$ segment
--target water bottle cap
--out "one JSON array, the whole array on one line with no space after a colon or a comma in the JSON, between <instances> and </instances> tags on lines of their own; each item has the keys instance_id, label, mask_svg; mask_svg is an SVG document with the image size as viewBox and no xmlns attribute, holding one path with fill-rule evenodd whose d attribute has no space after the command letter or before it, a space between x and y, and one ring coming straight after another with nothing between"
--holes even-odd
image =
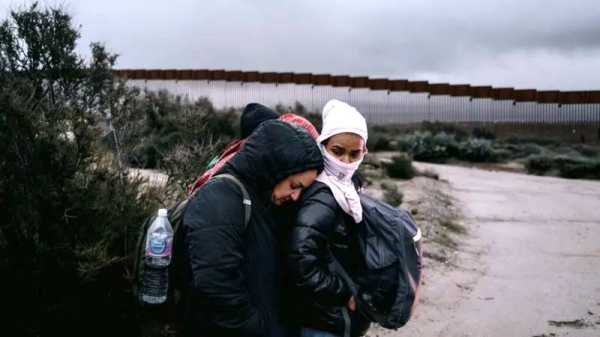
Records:
<instances>
[{"instance_id":1,"label":"water bottle cap","mask_svg":"<svg viewBox=\"0 0 600 337\"><path fill-rule=\"evenodd\" d=\"M168 212L167 211L166 209L161 209L163 208L159 209L158 214L159 217L167 217Z\"/></svg>"}]
</instances>

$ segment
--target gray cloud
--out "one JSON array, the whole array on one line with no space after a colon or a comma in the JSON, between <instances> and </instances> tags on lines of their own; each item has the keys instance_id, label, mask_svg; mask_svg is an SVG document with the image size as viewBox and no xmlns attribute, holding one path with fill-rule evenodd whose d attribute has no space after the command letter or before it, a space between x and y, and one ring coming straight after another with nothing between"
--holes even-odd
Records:
<instances>
[{"instance_id":1,"label":"gray cloud","mask_svg":"<svg viewBox=\"0 0 600 337\"><path fill-rule=\"evenodd\" d=\"M226 0L213 1L175 0L169 3L163 0L73 0L68 3L77 22L82 24L82 52L91 41L105 41L111 50L121 54L119 68L211 68L271 71L286 71L359 75L429 80L433 82L467 83L563 90L600 88L600 15L600 3L596 0L405 0L375 1L339 0L302 1L262 0L258 1ZM10 3L15 0L0 0L0 8Z\"/></svg>"}]
</instances>

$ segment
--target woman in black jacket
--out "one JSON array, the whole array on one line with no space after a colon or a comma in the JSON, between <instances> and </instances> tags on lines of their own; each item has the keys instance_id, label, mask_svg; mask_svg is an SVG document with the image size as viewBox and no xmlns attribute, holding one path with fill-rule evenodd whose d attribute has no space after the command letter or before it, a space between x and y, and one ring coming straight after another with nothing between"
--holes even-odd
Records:
<instances>
[{"instance_id":1,"label":"woman in black jacket","mask_svg":"<svg viewBox=\"0 0 600 337\"><path fill-rule=\"evenodd\" d=\"M229 179L212 179L205 183L190 201L184 216L185 241L190 291L184 324L185 334L197 337L250 337L267 336L284 337L286 333L280 317L281 307L282 275L279 251L284 228L275 218L276 206L298 199L301 191L312 183L323 167L323 159L316 143L309 133L295 125L280 121L267 121L260 124L247 140L242 149L215 175L227 173L236 177L246 189L251 200L251 217L245 228L245 210L243 192L235 182Z\"/></svg>"},{"instance_id":2,"label":"woman in black jacket","mask_svg":"<svg viewBox=\"0 0 600 337\"><path fill-rule=\"evenodd\" d=\"M363 336L371 324L354 311L356 304L349 288L340 276L330 269L332 255L351 277L361 263L356 234L356 228L362 220L362 210L356 186L353 182L353 177L366 152L367 128L365 120L356 109L340 101L332 100L326 104L323 110L323 130L318 140L321 151L324 157L325 169L317 178L315 183L304 192L298 204L298 216L289 236L288 255L289 277L293 285L289 295L290 316L301 328L300 337L315 337L344 336L347 320L351 325L351 336Z\"/></svg>"}]
</instances>

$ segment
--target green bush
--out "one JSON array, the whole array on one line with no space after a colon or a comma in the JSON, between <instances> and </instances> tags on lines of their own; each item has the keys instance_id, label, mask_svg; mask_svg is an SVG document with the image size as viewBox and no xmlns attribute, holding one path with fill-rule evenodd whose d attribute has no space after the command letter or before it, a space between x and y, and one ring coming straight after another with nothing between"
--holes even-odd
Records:
<instances>
[{"instance_id":1,"label":"green bush","mask_svg":"<svg viewBox=\"0 0 600 337\"><path fill-rule=\"evenodd\" d=\"M551 151L558 155L563 156L574 158L579 158L583 156L577 151L567 146L560 146L555 148Z\"/></svg>"},{"instance_id":2,"label":"green bush","mask_svg":"<svg viewBox=\"0 0 600 337\"><path fill-rule=\"evenodd\" d=\"M528 173L542 175L548 173L553 167L553 161L551 157L539 155L533 155L527 158L525 166Z\"/></svg>"},{"instance_id":3,"label":"green bush","mask_svg":"<svg viewBox=\"0 0 600 337\"><path fill-rule=\"evenodd\" d=\"M573 149L578 152L584 156L593 158L596 157L600 157L600 147L596 146L593 146L585 144L578 144L573 146Z\"/></svg>"},{"instance_id":4,"label":"green bush","mask_svg":"<svg viewBox=\"0 0 600 337\"><path fill-rule=\"evenodd\" d=\"M532 155L537 155L541 153L543 149L539 146L535 144L525 143L526 144L521 144L517 145L517 158L525 158Z\"/></svg>"},{"instance_id":5,"label":"green bush","mask_svg":"<svg viewBox=\"0 0 600 337\"><path fill-rule=\"evenodd\" d=\"M443 163L450 157L448 153L448 147L454 147L456 143L446 143L448 137L442 135L436 139L430 132L423 133L417 132L403 137L400 141L400 146L403 151L407 152L412 156L414 160L426 162Z\"/></svg>"},{"instance_id":6,"label":"green bush","mask_svg":"<svg viewBox=\"0 0 600 337\"><path fill-rule=\"evenodd\" d=\"M373 125L369 127L371 128L370 132L387 134L400 132L397 126L381 125Z\"/></svg>"},{"instance_id":7,"label":"green bush","mask_svg":"<svg viewBox=\"0 0 600 337\"><path fill-rule=\"evenodd\" d=\"M212 139L206 139L203 143L181 144L166 152L162 158L161 170L168 174L169 185L173 184L181 189L180 191L185 192L190 184L196 180L203 171L203 169L214 156L221 147L221 144L213 142Z\"/></svg>"},{"instance_id":8,"label":"green bush","mask_svg":"<svg viewBox=\"0 0 600 337\"><path fill-rule=\"evenodd\" d=\"M449 134L442 131L434 135L428 132L424 133L416 132L412 134L402 137L399 143L401 150L410 153L414 160L425 162L440 163L446 162L449 158L453 158L459 156L459 145L454 134Z\"/></svg>"},{"instance_id":9,"label":"green bush","mask_svg":"<svg viewBox=\"0 0 600 337\"><path fill-rule=\"evenodd\" d=\"M277 103L273 109L275 111L281 115L285 114L287 112L292 110L292 108L290 107L286 107L281 103Z\"/></svg>"},{"instance_id":10,"label":"green bush","mask_svg":"<svg viewBox=\"0 0 600 337\"><path fill-rule=\"evenodd\" d=\"M473 129L472 134L474 138L478 138L482 139L493 140L496 138L494 133L483 127L477 127Z\"/></svg>"},{"instance_id":11,"label":"green bush","mask_svg":"<svg viewBox=\"0 0 600 337\"><path fill-rule=\"evenodd\" d=\"M202 98L193 103L175 96L164 90L156 92L145 91L143 97L133 100L134 112L126 117L115 122L116 128L120 130L130 130L126 137L122 137L122 152L130 164L135 167L152 169L162 167L164 163L164 158L170 151L174 151L180 146L196 147L207 139L213 139L221 145L215 146L215 150L219 150L227 143L234 139L239 132L239 117L234 110L222 111L217 111L208 99Z\"/></svg>"},{"instance_id":12,"label":"green bush","mask_svg":"<svg viewBox=\"0 0 600 337\"><path fill-rule=\"evenodd\" d=\"M320 112L318 111L308 111L304 105L296 100L293 110L294 113L304 117L305 118L312 123L319 133L322 129L322 117Z\"/></svg>"},{"instance_id":13,"label":"green bush","mask_svg":"<svg viewBox=\"0 0 600 337\"><path fill-rule=\"evenodd\" d=\"M596 160L579 156L575 157L566 155L557 155L553 157L547 156L532 156L527 159L526 166L528 172L535 174L543 174L554 173L563 178L576 179L600 179L600 160Z\"/></svg>"},{"instance_id":14,"label":"green bush","mask_svg":"<svg viewBox=\"0 0 600 337\"><path fill-rule=\"evenodd\" d=\"M460 144L459 150L459 154L458 158L466 161L473 162L496 162L498 159L497 153L494 150L490 141L483 139L471 139Z\"/></svg>"},{"instance_id":15,"label":"green bush","mask_svg":"<svg viewBox=\"0 0 600 337\"><path fill-rule=\"evenodd\" d=\"M112 68L118 58L108 53L102 44L92 44L88 62L74 51L79 36L72 24L70 16L61 9L43 8L35 4L26 8L10 12L0 26L0 145L3 152L0 161L0 211L4 216L0 226L0 300L2 328L12 336L104 336L109 335L138 336L139 317L132 304L130 279L133 249L142 220L157 210L163 198L155 189L144 186L144 181L129 177L125 169L106 160L106 147L114 151L118 163L122 135L127 130L118 122L131 119L136 110L134 103L137 92L115 77ZM108 132L113 138L101 137Z\"/></svg>"},{"instance_id":16,"label":"green bush","mask_svg":"<svg viewBox=\"0 0 600 337\"><path fill-rule=\"evenodd\" d=\"M415 141L414 136L415 138L415 134L414 133L412 134L408 134L403 136L398 139L397 147L399 151L410 153L412 148Z\"/></svg>"},{"instance_id":17,"label":"green bush","mask_svg":"<svg viewBox=\"0 0 600 337\"><path fill-rule=\"evenodd\" d=\"M384 201L390 205L390 206L397 207L401 205L403 200L403 193L399 191L398 187L393 183L383 183L381 186L384 191Z\"/></svg>"},{"instance_id":18,"label":"green bush","mask_svg":"<svg viewBox=\"0 0 600 337\"><path fill-rule=\"evenodd\" d=\"M389 151L393 149L391 145L390 139L384 135L383 135L375 133L371 135L370 134L367 144L367 148L369 152Z\"/></svg>"},{"instance_id":19,"label":"green bush","mask_svg":"<svg viewBox=\"0 0 600 337\"><path fill-rule=\"evenodd\" d=\"M415 132L401 137L398 142L398 148L402 151L408 153L416 161L436 163L444 163L453 158L463 161L479 163L494 163L514 159L519 159L555 152L572 157L583 157L576 149L580 149L589 157L596 158L596 148L589 146L582 146L575 148L556 146L556 142L552 140L539 140L528 138L514 138L507 143L496 142L490 139L476 138L471 138L458 142L455 134L448 133L444 130L454 130L443 125L432 124L427 127L437 133L427 132ZM485 135L485 128L474 133L491 139L493 135ZM532 164L535 168L536 162L534 157ZM547 144L547 148L538 144Z\"/></svg>"},{"instance_id":20,"label":"green bush","mask_svg":"<svg viewBox=\"0 0 600 337\"><path fill-rule=\"evenodd\" d=\"M511 144L517 144L530 143L535 144L541 146L558 146L560 145L560 141L553 139L541 139L528 137L516 136L512 136L508 138L505 142Z\"/></svg>"},{"instance_id":21,"label":"green bush","mask_svg":"<svg viewBox=\"0 0 600 337\"><path fill-rule=\"evenodd\" d=\"M588 158L563 156L557 156L553 158L553 167L558 170L560 177L572 179L600 179L600 160L593 160Z\"/></svg>"},{"instance_id":22,"label":"green bush","mask_svg":"<svg viewBox=\"0 0 600 337\"><path fill-rule=\"evenodd\" d=\"M516 144L504 143L496 144L496 152L501 159L515 159L528 158L529 156L541 154L544 149L538 145L530 143Z\"/></svg>"},{"instance_id":23,"label":"green bush","mask_svg":"<svg viewBox=\"0 0 600 337\"><path fill-rule=\"evenodd\" d=\"M448 158L456 157L459 153L459 144L456 139L456 134L450 134L443 132L436 134L433 138L433 144L440 147L444 148L445 153Z\"/></svg>"},{"instance_id":24,"label":"green bush","mask_svg":"<svg viewBox=\"0 0 600 337\"><path fill-rule=\"evenodd\" d=\"M497 160L501 162L506 161L510 159L513 159L514 154L509 150L504 148L500 148L498 149L494 149L494 155L497 159Z\"/></svg>"},{"instance_id":25,"label":"green bush","mask_svg":"<svg viewBox=\"0 0 600 337\"><path fill-rule=\"evenodd\" d=\"M411 179L416 175L416 171L412 164L412 160L408 156L402 155L392 157L392 162L385 164L385 168L389 177L399 179Z\"/></svg>"},{"instance_id":26,"label":"green bush","mask_svg":"<svg viewBox=\"0 0 600 337\"><path fill-rule=\"evenodd\" d=\"M424 121L421 125L421 130L431 133L433 135L443 132L447 134L454 134L455 140L459 142L468 138L468 133L457 125L449 123L437 122Z\"/></svg>"}]
</instances>

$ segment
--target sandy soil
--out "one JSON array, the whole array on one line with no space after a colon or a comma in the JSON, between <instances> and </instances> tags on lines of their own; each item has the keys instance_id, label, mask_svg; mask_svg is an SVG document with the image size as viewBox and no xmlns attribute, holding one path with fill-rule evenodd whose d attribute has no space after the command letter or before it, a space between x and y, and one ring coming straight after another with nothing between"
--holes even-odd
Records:
<instances>
[{"instance_id":1,"label":"sandy soil","mask_svg":"<svg viewBox=\"0 0 600 337\"><path fill-rule=\"evenodd\" d=\"M419 164L418 168L435 170L449 185L450 193L456 200L469 231L444 267L430 266L425 270L423 297L417 313L408 325L396 332L374 328L368 336L600 336L600 182L567 180L502 172L495 172L459 167Z\"/></svg>"}]
</instances>

